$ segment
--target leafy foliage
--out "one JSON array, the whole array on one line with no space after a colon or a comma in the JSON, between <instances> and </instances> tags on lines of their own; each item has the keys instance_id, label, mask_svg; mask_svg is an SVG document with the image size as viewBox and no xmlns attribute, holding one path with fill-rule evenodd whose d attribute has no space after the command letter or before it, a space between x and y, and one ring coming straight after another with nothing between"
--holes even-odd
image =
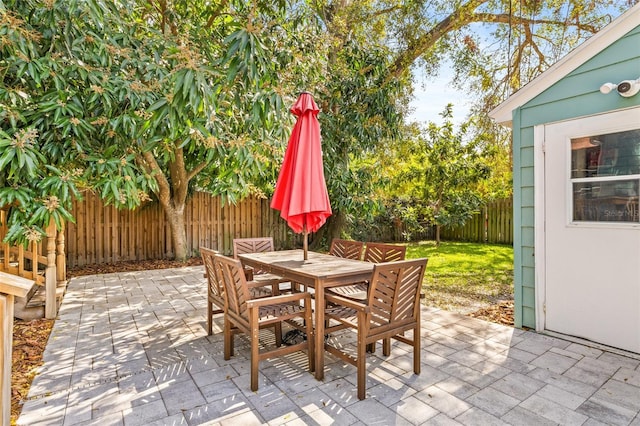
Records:
<instances>
[{"instance_id":1,"label":"leafy foliage","mask_svg":"<svg viewBox=\"0 0 640 426\"><path fill-rule=\"evenodd\" d=\"M172 229L177 258L186 257L183 209L188 192L199 189L222 195L231 202L250 193L270 194L293 118L286 110L301 89L313 92L320 107L326 170L334 214L329 223L333 237L342 229L348 216L364 216L381 208L371 196L380 180L380 162L372 161L372 153L388 153L399 140L412 87L411 72L414 64L433 76L445 57L451 60L462 86L470 82L482 95L475 112L485 112L550 65L553 61L608 22L609 13L620 12L607 1L543 1L518 5L504 1L435 2L369 1L340 2L232 1L227 2L86 0L6 0L0 3L0 162L9 170L0 183L0 205L11 205L11 240L36 236L49 221L71 220L70 200L86 189L98 192L107 202L132 209L153 198L162 204ZM443 224L464 215L459 206L471 200L467 194L436 214ZM494 149L509 149L503 134L496 136L486 117L475 122L481 134L493 131ZM28 134L29 146L14 142ZM491 167L509 168L507 163L495 161ZM488 30L476 31L482 23ZM494 190L487 184L484 194Z\"/></svg>"},{"instance_id":2,"label":"leafy foliage","mask_svg":"<svg viewBox=\"0 0 640 426\"><path fill-rule=\"evenodd\" d=\"M474 122L466 131L485 139L484 153L488 155L487 165L496 170L493 180L484 180L477 194L485 197L509 191L510 148L508 133L489 120L486 113L515 90L542 72L559 57L600 29L625 7L614 7L607 1L585 2L581 0L545 1L517 5L508 1L467 1L406 2L396 1L374 2L321 2L312 4L326 34L326 73L317 82L321 110L327 115L322 123L329 191L334 213L329 222L334 237L355 217L368 217L380 210L379 200L371 200L377 193L375 185L381 182L379 173L369 174L364 182L355 180L361 171L363 175L371 169L359 168L375 152L382 166L393 147L402 143L401 127L414 83L411 79L414 72L427 77L437 75L444 62L452 64L457 84L477 99L473 109ZM462 198L454 205L437 213L442 222L454 222L465 215L459 208Z\"/></svg>"},{"instance_id":3,"label":"leafy foliage","mask_svg":"<svg viewBox=\"0 0 640 426\"><path fill-rule=\"evenodd\" d=\"M61 2L7 1L0 7L1 65L3 72L0 84L1 163L10 170L3 178L0 204L17 206L8 219L17 227L10 238L24 238L25 224L37 231L50 220L72 219L68 211L72 197L87 189L95 191L106 201L119 207L134 208L153 197L158 199L173 220L174 240L180 232L180 212L188 194L194 187L219 194L231 202L273 181L286 129L291 120L285 106L290 86L280 73L289 65L295 73L299 38L294 37L302 18L285 20L281 2L214 4L175 2L172 9L158 10L151 2L123 3L105 0ZM185 239L183 229L176 246Z\"/></svg>"},{"instance_id":4,"label":"leafy foliage","mask_svg":"<svg viewBox=\"0 0 640 426\"><path fill-rule=\"evenodd\" d=\"M404 191L396 187L396 193L406 200L403 214L410 218L418 217L437 226L456 226L464 224L479 208L483 200L479 184L489 178L491 171L487 162L490 155L484 151L485 142L481 136L469 137L467 132L468 124L463 125L457 131L453 122L452 105L448 105L442 113L444 123L440 126L430 122L423 137L417 138L411 148L411 155L405 158L404 165L396 178L404 183Z\"/></svg>"},{"instance_id":5,"label":"leafy foliage","mask_svg":"<svg viewBox=\"0 0 640 426\"><path fill-rule=\"evenodd\" d=\"M401 85L380 86L385 75L385 54L381 51L376 52L372 49L361 51L352 46L341 51L339 55L343 64L349 71L341 75L333 72L331 81L326 82L329 95L324 98L323 105L327 113L321 117L323 137L323 147L329 176L328 183L333 208L346 214L365 214L373 209L369 195L375 191L375 181L372 177L375 173L375 164L359 161L364 159L385 141L390 140L399 134L398 130L403 116L397 111L396 100L402 89Z\"/></svg>"}]
</instances>

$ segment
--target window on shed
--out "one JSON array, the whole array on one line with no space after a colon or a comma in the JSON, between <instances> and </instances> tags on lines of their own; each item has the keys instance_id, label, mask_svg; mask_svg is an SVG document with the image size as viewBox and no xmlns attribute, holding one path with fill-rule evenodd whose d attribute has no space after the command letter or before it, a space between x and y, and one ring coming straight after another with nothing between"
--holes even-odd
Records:
<instances>
[{"instance_id":1,"label":"window on shed","mask_svg":"<svg viewBox=\"0 0 640 426\"><path fill-rule=\"evenodd\" d=\"M571 139L571 181L573 192L573 221L604 222L639 222L638 202L640 191L640 129L628 131Z\"/></svg>"}]
</instances>

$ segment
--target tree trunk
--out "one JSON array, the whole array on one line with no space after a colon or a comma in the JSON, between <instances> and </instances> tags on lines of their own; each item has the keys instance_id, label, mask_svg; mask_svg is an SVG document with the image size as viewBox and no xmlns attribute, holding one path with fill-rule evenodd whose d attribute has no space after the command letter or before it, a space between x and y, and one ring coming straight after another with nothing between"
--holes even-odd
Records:
<instances>
[{"instance_id":1,"label":"tree trunk","mask_svg":"<svg viewBox=\"0 0 640 426\"><path fill-rule=\"evenodd\" d=\"M338 210L333 210L332 215L327 221L324 232L326 237L327 244L330 245L331 241L335 238L341 238L341 233L344 228L346 222L346 218L345 214Z\"/></svg>"},{"instance_id":2,"label":"tree trunk","mask_svg":"<svg viewBox=\"0 0 640 426\"><path fill-rule=\"evenodd\" d=\"M436 224L436 233L435 237L436 241L436 245L439 246L440 242L440 225Z\"/></svg>"},{"instance_id":3,"label":"tree trunk","mask_svg":"<svg viewBox=\"0 0 640 426\"><path fill-rule=\"evenodd\" d=\"M182 262L186 261L188 253L185 220L185 208L189 183L190 179L203 169L205 162L188 173L185 166L183 149L176 146L174 153L175 159L169 163L169 172L171 179L169 180L165 174L151 151L145 151L139 159L145 167L150 173L155 173L155 177L158 187L156 194L165 214L170 227L174 253L174 259Z\"/></svg>"},{"instance_id":4,"label":"tree trunk","mask_svg":"<svg viewBox=\"0 0 640 426\"><path fill-rule=\"evenodd\" d=\"M180 208L170 208L166 207L164 208L170 228L174 254L174 260L183 262L187 260L188 254L186 230L184 212L184 205Z\"/></svg>"}]
</instances>

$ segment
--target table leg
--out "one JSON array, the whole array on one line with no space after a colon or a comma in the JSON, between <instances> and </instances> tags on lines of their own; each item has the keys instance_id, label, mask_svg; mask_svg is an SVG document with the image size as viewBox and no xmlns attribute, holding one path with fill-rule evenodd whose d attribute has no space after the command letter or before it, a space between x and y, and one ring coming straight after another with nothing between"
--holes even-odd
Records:
<instances>
[{"instance_id":1,"label":"table leg","mask_svg":"<svg viewBox=\"0 0 640 426\"><path fill-rule=\"evenodd\" d=\"M324 328L325 330L324 323L324 292L323 285L317 285L315 287L315 312L316 310L315 320L315 376L317 380L323 380L324 376Z\"/></svg>"}]
</instances>

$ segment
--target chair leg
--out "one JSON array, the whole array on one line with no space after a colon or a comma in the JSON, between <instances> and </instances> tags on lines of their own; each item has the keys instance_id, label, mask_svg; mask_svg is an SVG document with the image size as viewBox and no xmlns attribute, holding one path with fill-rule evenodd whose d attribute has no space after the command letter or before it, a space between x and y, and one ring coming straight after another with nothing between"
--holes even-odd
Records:
<instances>
[{"instance_id":1,"label":"chair leg","mask_svg":"<svg viewBox=\"0 0 640 426\"><path fill-rule=\"evenodd\" d=\"M384 339L383 340L383 355L385 356L389 356L391 351L391 338L386 338Z\"/></svg>"},{"instance_id":2,"label":"chair leg","mask_svg":"<svg viewBox=\"0 0 640 426\"><path fill-rule=\"evenodd\" d=\"M359 313L358 316L357 347L356 361L357 377L357 396L359 400L364 400L366 396L366 378L367 374L366 369L366 346L364 342L364 333L361 326L364 321L364 315Z\"/></svg>"},{"instance_id":3,"label":"chair leg","mask_svg":"<svg viewBox=\"0 0 640 426\"><path fill-rule=\"evenodd\" d=\"M283 346L282 345L282 324L283 323L279 322L275 324L274 323L275 343L277 347Z\"/></svg>"},{"instance_id":4,"label":"chair leg","mask_svg":"<svg viewBox=\"0 0 640 426\"><path fill-rule=\"evenodd\" d=\"M251 334L250 338L251 342L251 356L250 363L251 365L250 370L251 390L255 392L258 390L258 379L259 357L259 343L258 339L259 335L259 329L255 323L251 325Z\"/></svg>"},{"instance_id":5,"label":"chair leg","mask_svg":"<svg viewBox=\"0 0 640 426\"><path fill-rule=\"evenodd\" d=\"M209 336L213 334L212 326L213 306L212 302L208 300L207 305L207 332Z\"/></svg>"},{"instance_id":6,"label":"chair leg","mask_svg":"<svg viewBox=\"0 0 640 426\"><path fill-rule=\"evenodd\" d=\"M420 326L420 325L418 320L418 325L414 328L413 333L413 347L414 369L414 374L420 374L421 366L420 358L421 352Z\"/></svg>"},{"instance_id":7,"label":"chair leg","mask_svg":"<svg viewBox=\"0 0 640 426\"><path fill-rule=\"evenodd\" d=\"M233 349L234 343L234 335L231 322L225 314L224 321L224 359L228 361L232 355L233 357L234 347Z\"/></svg>"}]
</instances>

